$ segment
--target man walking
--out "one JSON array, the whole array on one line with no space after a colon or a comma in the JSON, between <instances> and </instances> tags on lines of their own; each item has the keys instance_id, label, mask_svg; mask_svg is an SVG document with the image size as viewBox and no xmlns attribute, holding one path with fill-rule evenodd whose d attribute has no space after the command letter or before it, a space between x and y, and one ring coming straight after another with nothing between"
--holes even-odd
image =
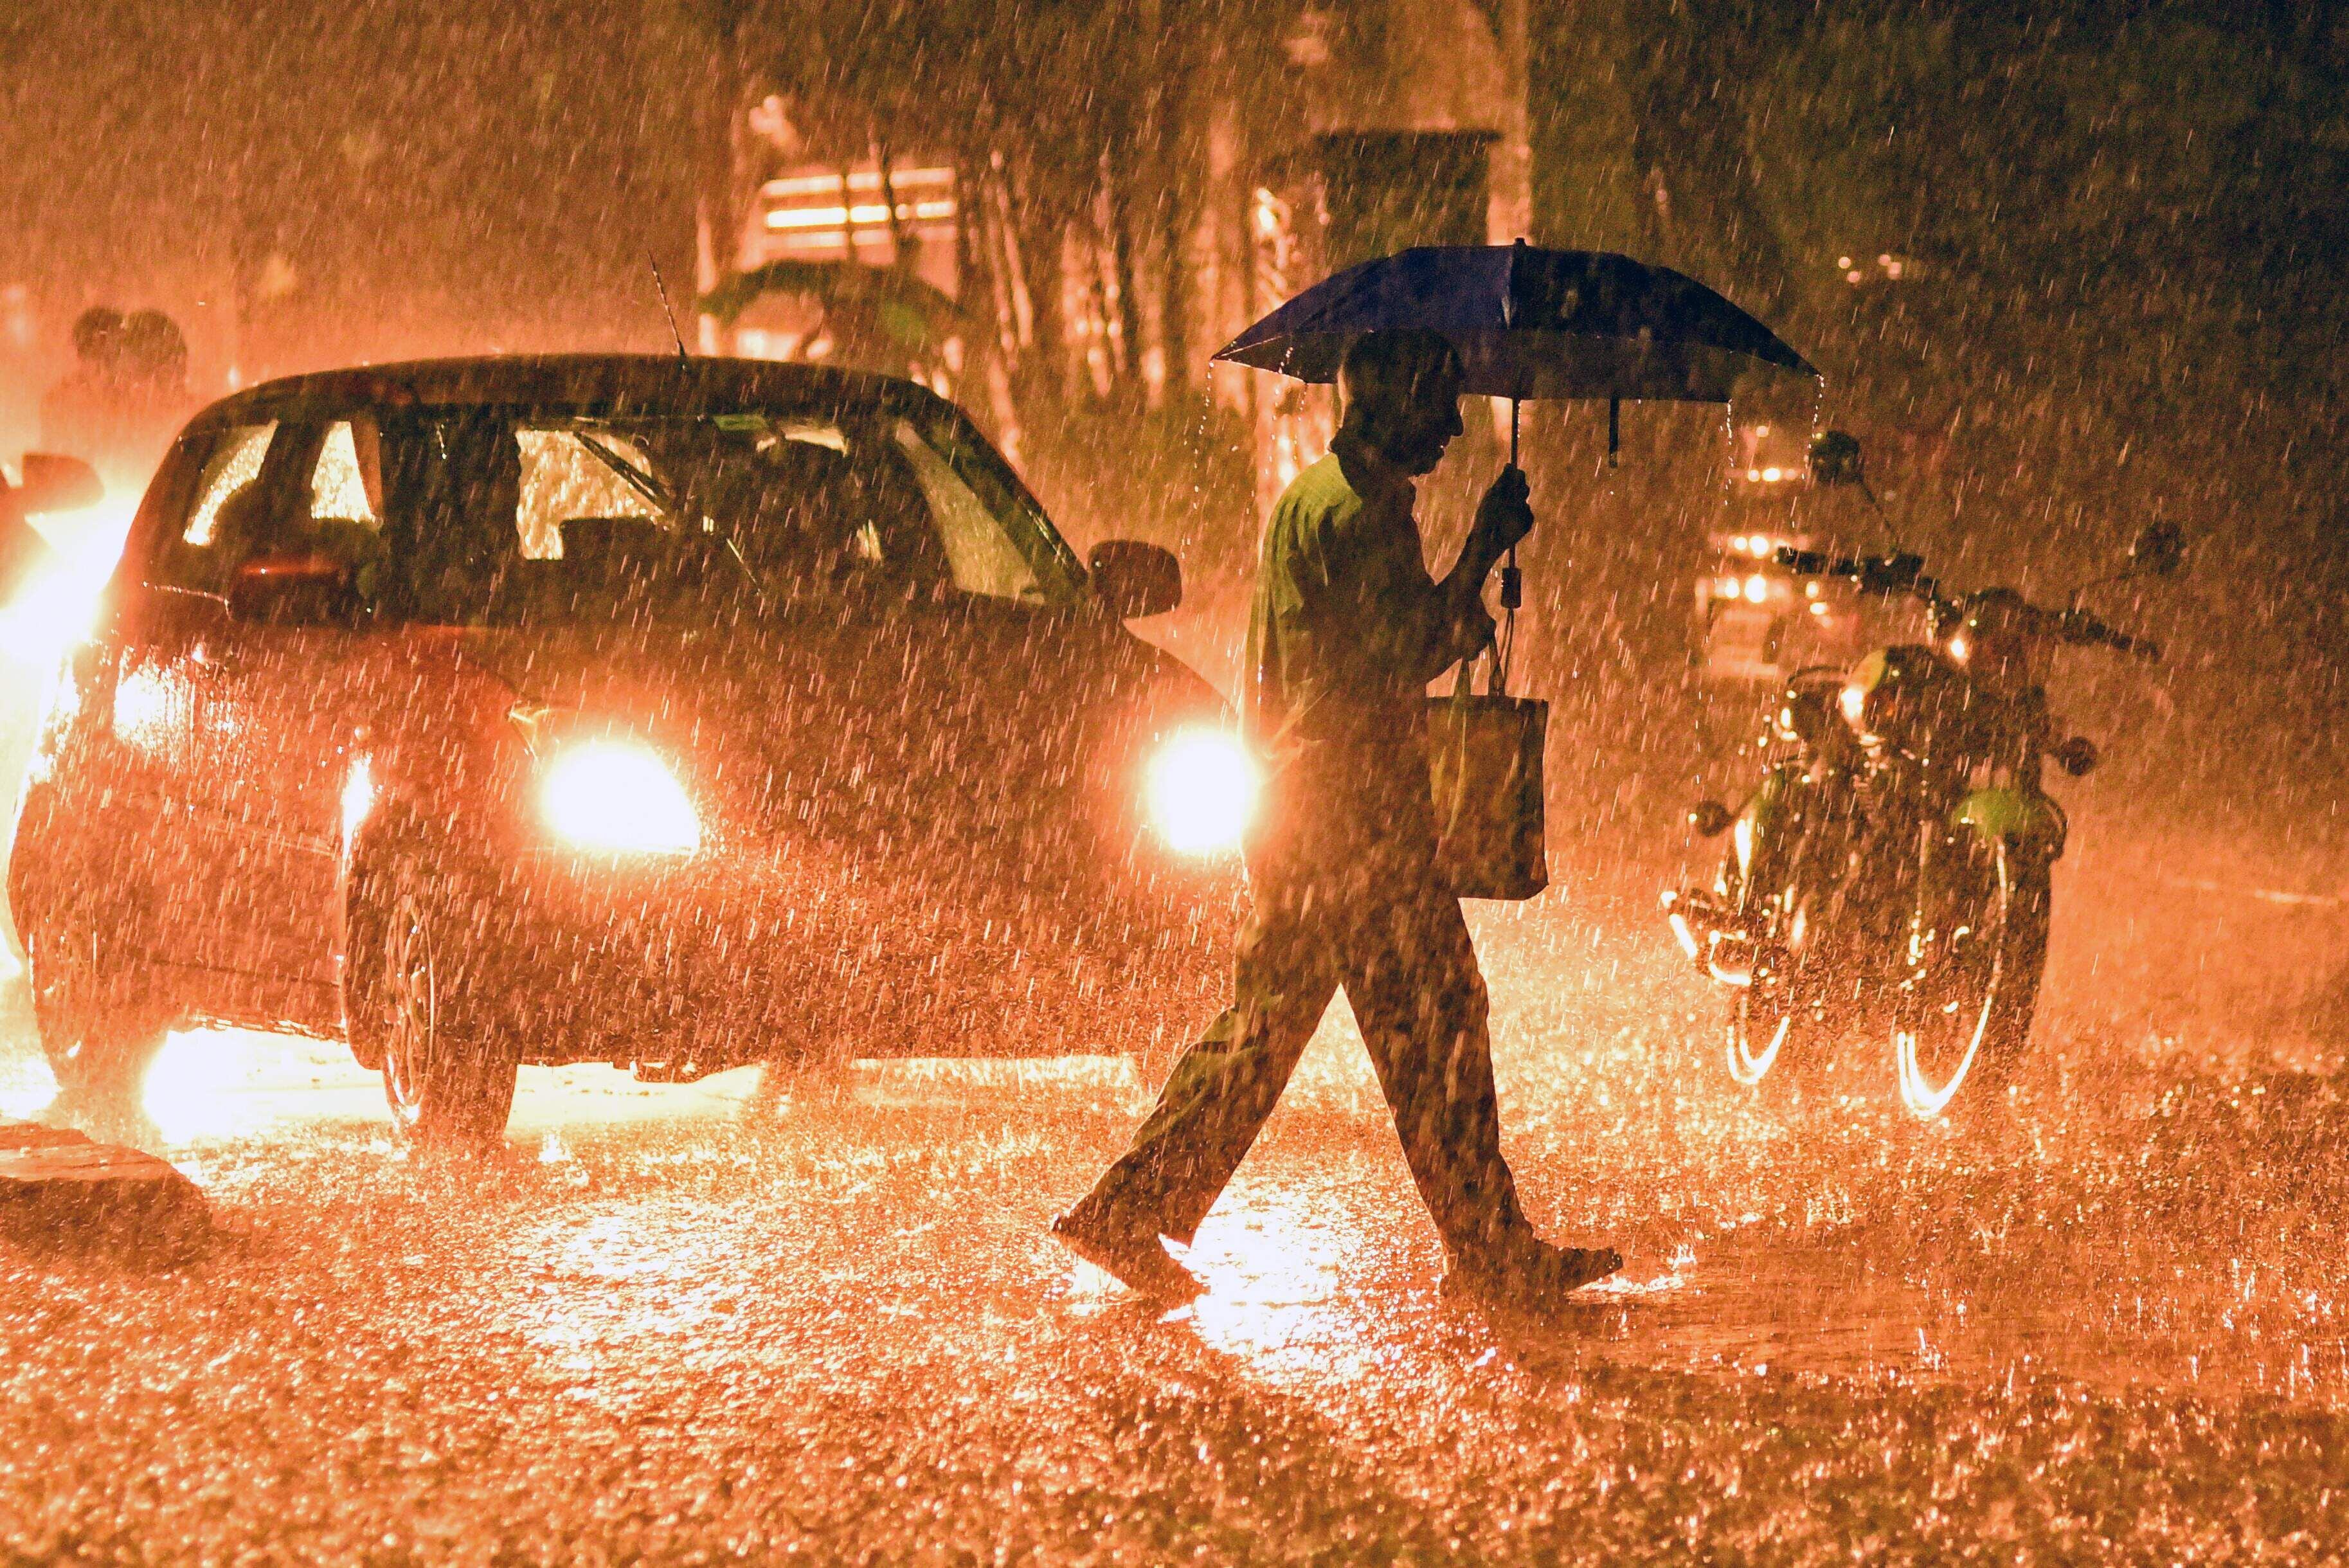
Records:
<instances>
[{"instance_id":1,"label":"man walking","mask_svg":"<svg viewBox=\"0 0 2349 1568\"><path fill-rule=\"evenodd\" d=\"M1335 991L1344 988L1393 1114L1409 1165L1447 1250L1446 1286L1488 1299L1570 1291L1620 1268L1613 1251L1558 1248L1538 1238L1523 1214L1499 1142L1485 988L1458 901L1434 866L1437 834L1430 791L1424 688L1447 667L1483 649L1494 632L1481 593L1492 567L1532 526L1523 474L1512 466L1488 489L1458 560L1442 581L1430 579L1413 513L1415 487L1460 432L1461 360L1449 342L1433 333L1380 330L1356 340L1340 366L1341 424L1330 453L1298 477L1278 503L1264 547L1252 613L1245 725L1272 775L1268 809L1248 847L1254 909L1236 958L1233 1003L1183 1057L1131 1147L1052 1229L1063 1244L1146 1295L1186 1301L1202 1287L1163 1247L1161 1236L1188 1242L1268 1118Z\"/></svg>"}]
</instances>

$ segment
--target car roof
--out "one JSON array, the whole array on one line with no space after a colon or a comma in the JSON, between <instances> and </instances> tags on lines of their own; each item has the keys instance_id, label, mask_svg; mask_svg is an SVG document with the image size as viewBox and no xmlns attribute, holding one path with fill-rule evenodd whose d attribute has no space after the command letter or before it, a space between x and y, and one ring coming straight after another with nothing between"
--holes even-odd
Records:
<instances>
[{"instance_id":1,"label":"car roof","mask_svg":"<svg viewBox=\"0 0 2349 1568\"><path fill-rule=\"evenodd\" d=\"M244 422L296 414L379 407L519 406L641 413L734 407L827 408L939 405L944 401L916 382L876 374L765 360L645 354L554 354L454 358L343 369L276 379L233 394L203 410L196 423Z\"/></svg>"}]
</instances>

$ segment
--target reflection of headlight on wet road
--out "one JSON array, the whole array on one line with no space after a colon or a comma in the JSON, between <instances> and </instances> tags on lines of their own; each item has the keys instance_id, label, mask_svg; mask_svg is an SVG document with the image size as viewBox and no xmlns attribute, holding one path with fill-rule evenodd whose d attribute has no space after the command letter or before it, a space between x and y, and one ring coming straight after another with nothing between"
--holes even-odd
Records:
<instances>
[{"instance_id":1,"label":"reflection of headlight on wet road","mask_svg":"<svg viewBox=\"0 0 2349 1568\"><path fill-rule=\"evenodd\" d=\"M639 744L619 741L595 741L579 742L559 753L544 774L539 796L546 824L569 845L585 849L657 854L691 854L700 846L700 828L693 805L671 771L653 752Z\"/></svg>"},{"instance_id":2,"label":"reflection of headlight on wet road","mask_svg":"<svg viewBox=\"0 0 2349 1568\"><path fill-rule=\"evenodd\" d=\"M1155 754L1147 769L1146 797L1151 821L1170 846L1184 854L1204 855L1237 848L1254 816L1261 783L1255 762L1235 738L1219 731L1195 730L1176 735Z\"/></svg>"}]
</instances>

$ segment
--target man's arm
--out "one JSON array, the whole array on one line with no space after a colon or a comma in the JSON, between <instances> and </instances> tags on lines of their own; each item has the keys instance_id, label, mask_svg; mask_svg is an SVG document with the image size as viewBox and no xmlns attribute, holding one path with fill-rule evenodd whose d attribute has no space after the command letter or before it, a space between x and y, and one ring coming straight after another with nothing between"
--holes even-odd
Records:
<instances>
[{"instance_id":1,"label":"man's arm","mask_svg":"<svg viewBox=\"0 0 2349 1568\"><path fill-rule=\"evenodd\" d=\"M1522 472L1508 468L1489 490L1459 556L1444 580L1431 582L1420 559L1417 531L1407 512L1390 517L1365 516L1359 507L1321 514L1285 513L1276 516L1270 565L1277 570L1274 606L1291 627L1296 651L1329 682L1346 691L1392 691L1399 676L1404 685L1423 685L1490 641L1494 623L1482 606L1482 587L1493 566L1531 526Z\"/></svg>"},{"instance_id":2,"label":"man's arm","mask_svg":"<svg viewBox=\"0 0 2349 1568\"><path fill-rule=\"evenodd\" d=\"M1533 517L1527 500L1527 483L1522 471L1512 465L1502 471L1481 501L1475 523L1450 572L1435 587L1440 630L1429 653L1433 662L1427 678L1432 680L1452 662L1473 656L1490 640L1495 627L1482 601L1484 585L1495 566L1530 532Z\"/></svg>"}]
</instances>

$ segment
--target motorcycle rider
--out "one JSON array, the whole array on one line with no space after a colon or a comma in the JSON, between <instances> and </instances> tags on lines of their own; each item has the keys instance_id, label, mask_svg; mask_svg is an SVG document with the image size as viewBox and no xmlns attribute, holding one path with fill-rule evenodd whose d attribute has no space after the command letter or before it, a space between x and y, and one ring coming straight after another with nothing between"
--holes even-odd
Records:
<instances>
[{"instance_id":1,"label":"motorcycle rider","mask_svg":"<svg viewBox=\"0 0 2349 1568\"><path fill-rule=\"evenodd\" d=\"M1264 545L1252 615L1245 724L1271 776L1270 808L1247 846L1255 906L1236 957L1233 1003L1182 1058L1130 1148L1052 1228L1061 1242L1146 1295L1187 1300L1202 1288L1163 1248L1162 1235L1187 1242L1255 1140L1336 990L1344 988L1381 1080L1417 1186L1440 1231L1450 1265L1445 1285L1489 1298L1571 1291L1621 1266L1615 1251L1561 1248L1539 1239L1523 1212L1499 1141L1485 988L1457 898L1438 873L1425 721L1425 687L1448 666L1482 649L1494 631L1480 596L1490 569L1532 526L1523 473L1509 467L1489 487L1456 564L1441 582L1430 579L1414 514L1414 479L1432 472L1462 426L1460 358L1447 339L1429 332L1368 332L1349 348L1339 377L1344 416L1330 453L1298 476L1277 504Z\"/></svg>"}]
</instances>

